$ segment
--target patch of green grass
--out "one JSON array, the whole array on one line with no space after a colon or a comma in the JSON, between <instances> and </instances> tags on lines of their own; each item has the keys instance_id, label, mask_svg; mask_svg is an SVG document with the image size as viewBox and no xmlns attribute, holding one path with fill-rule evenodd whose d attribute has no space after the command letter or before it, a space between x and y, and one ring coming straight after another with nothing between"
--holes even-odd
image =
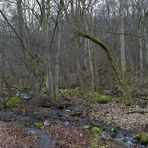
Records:
<instances>
[{"instance_id":1,"label":"patch of green grass","mask_svg":"<svg viewBox=\"0 0 148 148\"><path fill-rule=\"evenodd\" d=\"M138 142L139 140L141 144L148 144L148 133L140 132L136 134L134 138L138 140Z\"/></svg>"},{"instance_id":2,"label":"patch of green grass","mask_svg":"<svg viewBox=\"0 0 148 148\"><path fill-rule=\"evenodd\" d=\"M15 96L10 98L9 98L7 102L6 103L6 107L10 109L14 108L20 105L22 102L21 98Z\"/></svg>"}]
</instances>

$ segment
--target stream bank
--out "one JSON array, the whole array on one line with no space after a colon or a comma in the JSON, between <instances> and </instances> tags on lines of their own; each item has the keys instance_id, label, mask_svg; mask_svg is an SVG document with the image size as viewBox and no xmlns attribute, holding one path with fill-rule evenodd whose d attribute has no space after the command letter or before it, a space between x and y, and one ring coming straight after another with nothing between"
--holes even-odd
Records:
<instances>
[{"instance_id":1,"label":"stream bank","mask_svg":"<svg viewBox=\"0 0 148 148\"><path fill-rule=\"evenodd\" d=\"M62 100L62 103L49 109L48 107L39 107L35 114L27 114L19 112L18 109L11 111L7 109L3 110L3 121L11 123L15 125L21 125L29 133L33 134L37 138L38 142L38 147L41 148L68 148L72 147L89 148L91 141L92 137L90 131L92 127L97 127L102 129L104 135L110 139L110 147L117 148L146 148L148 145L142 145L134 139L136 133L135 129L131 128L122 128L114 122L106 122L105 124L105 119L101 119L101 115L98 115L98 108L96 113L93 106L93 112L90 111L92 110L89 106L89 111L86 106L81 106L79 110L74 104L74 102L65 102L64 104ZM35 123L40 123L44 126L40 129L35 128ZM103 141L102 142L107 148L109 144ZM147 130L146 128L143 128L143 132ZM101 110L101 105L100 108Z\"/></svg>"},{"instance_id":2,"label":"stream bank","mask_svg":"<svg viewBox=\"0 0 148 148\"><path fill-rule=\"evenodd\" d=\"M146 144L144 145L134 138L138 131L144 132L148 132L147 124L148 110L147 105L143 108L139 106L135 106L127 107L116 99L110 103L104 104L90 104L82 98L73 97L71 98L63 98L56 104L52 103L49 98L43 98L36 111L32 106L31 99L26 101L22 104L15 108L10 110L4 107L2 108L0 116L0 120L6 123L10 123L17 126L21 126L28 133L30 133L36 137L38 147L49 148L85 148L89 148L93 137L91 132L90 132L93 127L96 127L102 130L101 138L103 135L109 139L109 142L102 139L102 137L100 143L106 148L110 147L117 148L146 148L148 145ZM41 125L40 129L35 128L35 124Z\"/></svg>"}]
</instances>

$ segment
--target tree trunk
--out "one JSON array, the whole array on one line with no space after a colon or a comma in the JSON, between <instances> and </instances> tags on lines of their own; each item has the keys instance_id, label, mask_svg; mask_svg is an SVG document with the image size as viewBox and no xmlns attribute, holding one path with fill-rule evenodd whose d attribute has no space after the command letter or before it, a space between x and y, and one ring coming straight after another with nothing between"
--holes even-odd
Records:
<instances>
[{"instance_id":1,"label":"tree trunk","mask_svg":"<svg viewBox=\"0 0 148 148\"><path fill-rule=\"evenodd\" d=\"M143 54L143 50L142 37L142 25L140 22L139 33L139 37L140 35L139 42L139 56L140 62L139 60L140 64L139 62L140 66L140 77L143 78L144 70L144 63Z\"/></svg>"},{"instance_id":2,"label":"tree trunk","mask_svg":"<svg viewBox=\"0 0 148 148\"><path fill-rule=\"evenodd\" d=\"M92 59L91 46L90 40L86 39L85 38L86 42L86 47L85 47L87 50L88 54L88 58L90 70L90 87L93 92L94 90L94 71ZM86 20L85 28L86 27L85 29L87 33L88 31L88 25ZM92 25L92 29L94 26L95 25Z\"/></svg>"},{"instance_id":3,"label":"tree trunk","mask_svg":"<svg viewBox=\"0 0 148 148\"><path fill-rule=\"evenodd\" d=\"M24 44L24 20L23 15L22 4L22 0L17 0L17 7L18 21L18 29L19 35L23 42ZM23 53L23 58L25 59L23 59L25 63L26 68L27 66L26 59L26 55L24 45L23 47L21 40L20 42L20 47Z\"/></svg>"},{"instance_id":4,"label":"tree trunk","mask_svg":"<svg viewBox=\"0 0 148 148\"><path fill-rule=\"evenodd\" d=\"M121 68L123 75L126 71L126 64L125 60L126 62L125 55L125 44L124 29L124 0L119 0L120 2L120 34L121 32L120 39L120 44L121 48L120 46L121 56Z\"/></svg>"},{"instance_id":5,"label":"tree trunk","mask_svg":"<svg viewBox=\"0 0 148 148\"><path fill-rule=\"evenodd\" d=\"M124 93L125 97L124 100L125 104L129 104L132 103L131 96L131 95L127 87L127 85L122 75L121 74L119 69L114 58L113 57L108 47L101 41L85 33L78 31L74 30L76 31L73 32L82 37L84 37L90 40L100 46L105 52L106 53L109 60L111 64L113 69L114 69L116 75L119 81L119 82L121 85L125 94Z\"/></svg>"},{"instance_id":6,"label":"tree trunk","mask_svg":"<svg viewBox=\"0 0 148 148\"><path fill-rule=\"evenodd\" d=\"M53 89L54 94L54 98L57 99L58 97L58 92L59 84L58 86L59 82L59 59L61 46L62 32L62 22L61 24L62 18L62 7L60 3L59 13L58 22L58 46L56 50L55 48L55 70L53 78L54 80L54 91Z\"/></svg>"},{"instance_id":7,"label":"tree trunk","mask_svg":"<svg viewBox=\"0 0 148 148\"><path fill-rule=\"evenodd\" d=\"M41 7L42 5L41 12L42 16L42 20L41 25L44 39L45 43L45 45L46 49L45 49L48 53L46 57L46 74L47 72L46 77L46 86L48 90L48 94L52 99L54 95L53 86L53 73L52 68L51 64L52 66L51 60L51 56L50 52L48 48L49 44L48 46L48 39L49 41L48 36L48 22L46 12L45 4L45 0L42 0Z\"/></svg>"},{"instance_id":8,"label":"tree trunk","mask_svg":"<svg viewBox=\"0 0 148 148\"><path fill-rule=\"evenodd\" d=\"M88 41L88 55L89 59L90 71L91 78L90 82L91 86L91 90L94 91L94 70L92 60L91 48L90 50L91 46L89 45L91 44L89 40Z\"/></svg>"},{"instance_id":9,"label":"tree trunk","mask_svg":"<svg viewBox=\"0 0 148 148\"><path fill-rule=\"evenodd\" d=\"M84 83L83 78L84 80L83 76L83 72L82 72L80 60L78 52L78 48L79 48L77 39L75 38L73 42L74 50L75 48L76 60L76 64L77 72L77 76L79 83L80 89L83 90L85 89Z\"/></svg>"},{"instance_id":10,"label":"tree trunk","mask_svg":"<svg viewBox=\"0 0 148 148\"><path fill-rule=\"evenodd\" d=\"M146 66L148 69L148 33L145 27L144 30L144 34L145 40L145 44L146 52L145 50L146 54L146 58L145 56L146 60Z\"/></svg>"}]
</instances>

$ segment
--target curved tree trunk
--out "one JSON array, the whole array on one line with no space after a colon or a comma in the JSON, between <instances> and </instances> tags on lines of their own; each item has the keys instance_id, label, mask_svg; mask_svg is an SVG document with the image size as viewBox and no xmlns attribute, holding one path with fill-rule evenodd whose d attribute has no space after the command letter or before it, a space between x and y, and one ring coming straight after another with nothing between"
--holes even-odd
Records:
<instances>
[{"instance_id":1,"label":"curved tree trunk","mask_svg":"<svg viewBox=\"0 0 148 148\"><path fill-rule=\"evenodd\" d=\"M90 40L100 46L105 52L112 66L119 81L119 82L121 85L123 89L125 97L124 100L125 103L128 104L133 103L131 102L132 100L131 95L128 89L124 79L123 80L123 76L122 76L120 71L116 63L114 58L111 53L108 47L101 41L85 33L78 31L74 30L76 31L73 32L82 37L84 37Z\"/></svg>"},{"instance_id":2,"label":"curved tree trunk","mask_svg":"<svg viewBox=\"0 0 148 148\"><path fill-rule=\"evenodd\" d=\"M126 83L116 63L114 58L111 53L108 47L101 41L100 40L93 37L85 33L78 30L74 24L69 18L67 10L65 7L64 1L62 0L60 0L61 5L63 6L63 10L65 13L66 17L71 25L72 26L71 29L75 35L76 33L77 35L88 39L100 46L105 52L112 66L119 81L119 82L121 85L123 89L125 97L124 100L125 103L128 104L132 103L132 100L130 92L127 87Z\"/></svg>"}]
</instances>

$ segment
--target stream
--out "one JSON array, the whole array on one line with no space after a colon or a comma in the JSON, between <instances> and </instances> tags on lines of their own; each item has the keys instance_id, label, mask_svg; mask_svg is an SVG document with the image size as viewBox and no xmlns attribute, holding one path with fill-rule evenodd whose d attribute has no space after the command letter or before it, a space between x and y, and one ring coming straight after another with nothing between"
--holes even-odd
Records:
<instances>
[{"instance_id":1,"label":"stream","mask_svg":"<svg viewBox=\"0 0 148 148\"><path fill-rule=\"evenodd\" d=\"M44 130L33 128L26 128L27 131L32 134L36 136L38 140L38 148L50 148L48 147L52 148L55 148L55 143L51 136L52 135L47 134Z\"/></svg>"},{"instance_id":2,"label":"stream","mask_svg":"<svg viewBox=\"0 0 148 148\"><path fill-rule=\"evenodd\" d=\"M53 139L51 135L47 134L43 129L38 129L34 127L34 123L39 121L37 120L36 120L34 116L29 115L17 114L12 111L6 109L5 108L4 113L8 118L7 121L2 121L5 123L13 123L15 126L15 123L19 123L24 126L24 129L36 136L38 140L38 147L41 148L56 148L56 143ZM148 148L148 146L144 145L142 145L132 137L134 137L134 132L125 131L125 130L118 128L112 125L103 124L103 125L100 124L101 129L103 129L103 134L109 138L116 148ZM95 124L86 116L83 117L78 120L69 120L63 119L63 116L67 113L68 115L70 111L69 108L63 108L62 110L56 107L55 107L51 109L53 110L52 111L49 116L42 120L43 121L47 120L51 122L56 123L65 127L69 127L76 126L84 128L84 129L89 128L93 126L95 126ZM24 95L27 99L31 97L29 96L27 96L26 94Z\"/></svg>"},{"instance_id":3,"label":"stream","mask_svg":"<svg viewBox=\"0 0 148 148\"><path fill-rule=\"evenodd\" d=\"M33 127L35 120L33 117L34 116L26 116L18 115L11 111L6 110L5 113L9 117L9 122L14 124L15 126L15 123L20 123L24 125L24 129L36 136L38 140L38 148L56 148L56 143L53 139L51 135L47 134L43 129L38 129ZM137 141L134 141L133 136L134 138L134 133L122 130L123 129L116 129L110 125L103 125L102 127L104 135L108 137L114 145L117 148L146 148L148 147L144 145L140 145ZM49 122L50 120L53 122L61 125L65 127L76 126L77 126L81 127L85 129L90 127L91 126L93 125L89 124L88 125L89 122L85 119L82 121L77 121L72 122L68 121L60 120L59 117L54 114L53 116L50 116ZM86 122L83 122L86 121L87 124L84 123Z\"/></svg>"}]
</instances>

